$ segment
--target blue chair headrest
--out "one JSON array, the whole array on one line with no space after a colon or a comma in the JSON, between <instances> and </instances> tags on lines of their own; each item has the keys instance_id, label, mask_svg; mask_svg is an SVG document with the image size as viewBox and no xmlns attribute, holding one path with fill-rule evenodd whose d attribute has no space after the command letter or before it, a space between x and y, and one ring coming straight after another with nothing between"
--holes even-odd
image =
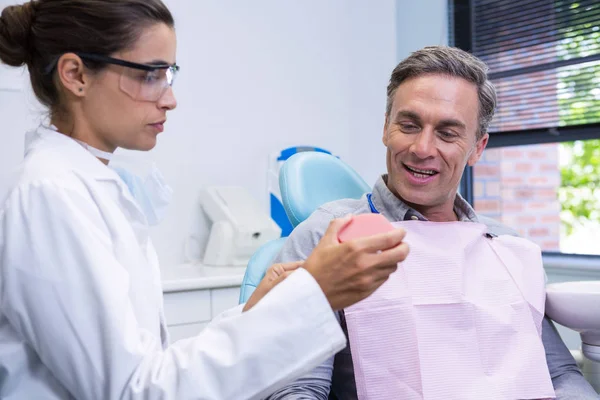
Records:
<instances>
[{"instance_id":1,"label":"blue chair headrest","mask_svg":"<svg viewBox=\"0 0 600 400\"><path fill-rule=\"evenodd\" d=\"M318 152L301 152L290 157L281 167L279 179L282 201L287 215L294 227L306 219L320 206L328 202L346 198L353 198L357 199L371 190L370 186L350 167L335 156Z\"/></svg>"}]
</instances>

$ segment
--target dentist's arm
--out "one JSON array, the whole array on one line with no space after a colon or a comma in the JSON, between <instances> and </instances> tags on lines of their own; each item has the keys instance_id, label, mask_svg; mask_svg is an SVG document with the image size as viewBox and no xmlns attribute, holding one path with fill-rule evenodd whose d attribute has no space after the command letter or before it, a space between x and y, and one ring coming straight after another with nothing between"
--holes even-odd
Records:
<instances>
[{"instance_id":1,"label":"dentist's arm","mask_svg":"<svg viewBox=\"0 0 600 400\"><path fill-rule=\"evenodd\" d=\"M143 310L133 302L142 293L131 290L136 284L130 271L136 267L142 268L143 257L134 257L125 264L123 259L115 256L113 237L100 210L78 181L65 176L60 184L48 181L21 188L12 195L0 218L0 311L64 389L77 399L261 399L290 381L302 375L333 355L345 345L345 338L327 299L315 278L305 269L297 270L269 292L248 312L212 323L197 336L181 340L164 349L158 335L160 298L147 298L147 309Z\"/></svg>"},{"instance_id":2,"label":"dentist's arm","mask_svg":"<svg viewBox=\"0 0 600 400\"><path fill-rule=\"evenodd\" d=\"M543 321L542 330L542 339L546 354L547 363L554 388L557 400L597 400L599 397L591 386L583 376L571 354L560 337L558 332L553 324L547 316Z\"/></svg>"}]
</instances>

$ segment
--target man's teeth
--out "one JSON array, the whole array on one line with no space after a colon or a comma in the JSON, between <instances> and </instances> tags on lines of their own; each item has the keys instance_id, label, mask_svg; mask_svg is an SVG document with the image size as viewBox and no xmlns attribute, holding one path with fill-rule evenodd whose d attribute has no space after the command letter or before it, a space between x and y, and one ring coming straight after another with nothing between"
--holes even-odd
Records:
<instances>
[{"instance_id":1,"label":"man's teeth","mask_svg":"<svg viewBox=\"0 0 600 400\"><path fill-rule=\"evenodd\" d=\"M434 175L436 172L437 171L429 170L422 170L410 167L407 167L414 175L420 178L426 178L426 177Z\"/></svg>"}]
</instances>

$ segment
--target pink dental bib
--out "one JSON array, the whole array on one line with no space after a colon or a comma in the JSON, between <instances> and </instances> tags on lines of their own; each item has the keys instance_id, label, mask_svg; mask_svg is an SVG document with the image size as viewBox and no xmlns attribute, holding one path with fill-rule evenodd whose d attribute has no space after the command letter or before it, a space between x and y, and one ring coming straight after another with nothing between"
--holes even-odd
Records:
<instances>
[{"instance_id":1,"label":"pink dental bib","mask_svg":"<svg viewBox=\"0 0 600 400\"><path fill-rule=\"evenodd\" d=\"M496 400L543 399L555 397L547 366L541 335L545 298L545 279L539 247L526 240L510 236L493 237L486 234L487 228L482 224L467 222L445 223L406 221L393 224L407 229L406 241L410 247L410 254L383 286L367 299L345 310L346 319L359 399L378 400L472 400L491 399Z\"/></svg>"}]
</instances>

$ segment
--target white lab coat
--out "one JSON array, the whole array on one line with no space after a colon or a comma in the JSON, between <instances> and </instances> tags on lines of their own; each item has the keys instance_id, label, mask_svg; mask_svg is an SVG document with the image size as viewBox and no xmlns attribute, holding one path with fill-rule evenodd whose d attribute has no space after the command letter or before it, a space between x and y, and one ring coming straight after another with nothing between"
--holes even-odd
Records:
<instances>
[{"instance_id":1,"label":"white lab coat","mask_svg":"<svg viewBox=\"0 0 600 400\"><path fill-rule=\"evenodd\" d=\"M299 270L275 288L249 312L241 314L239 307L222 315L196 336L169 345L163 315L161 284L156 254L148 236L148 228L144 217L125 185L116 174L68 136L40 127L34 141L27 149L19 180L0 209L0 399L256 399L261 398L312 369L345 346L345 338L319 286L306 270Z\"/></svg>"}]
</instances>

